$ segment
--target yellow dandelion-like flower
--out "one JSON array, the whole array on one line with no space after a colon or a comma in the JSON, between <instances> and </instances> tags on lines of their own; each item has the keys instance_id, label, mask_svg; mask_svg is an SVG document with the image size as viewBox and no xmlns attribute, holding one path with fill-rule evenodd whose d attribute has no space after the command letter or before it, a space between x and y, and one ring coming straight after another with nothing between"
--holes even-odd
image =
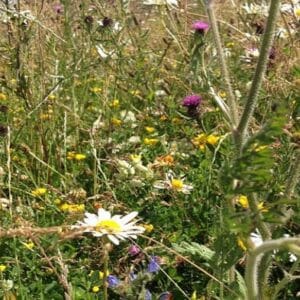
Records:
<instances>
[{"instance_id":1,"label":"yellow dandelion-like flower","mask_svg":"<svg viewBox=\"0 0 300 300\"><path fill-rule=\"evenodd\" d=\"M98 286L93 286L92 289L93 294L94 293L98 293L100 291L100 287Z\"/></svg>"},{"instance_id":2,"label":"yellow dandelion-like flower","mask_svg":"<svg viewBox=\"0 0 300 300\"><path fill-rule=\"evenodd\" d=\"M143 224L145 225L141 225L144 227L145 231L149 233L153 231L154 230L154 226L151 224Z\"/></svg>"},{"instance_id":3,"label":"yellow dandelion-like flower","mask_svg":"<svg viewBox=\"0 0 300 300\"><path fill-rule=\"evenodd\" d=\"M149 145L151 146L156 145L159 141L158 139L154 138L144 138L144 141L143 141L145 145Z\"/></svg>"},{"instance_id":4,"label":"yellow dandelion-like flower","mask_svg":"<svg viewBox=\"0 0 300 300\"><path fill-rule=\"evenodd\" d=\"M294 12L295 16L300 18L300 7L296 8L295 7Z\"/></svg>"},{"instance_id":5,"label":"yellow dandelion-like flower","mask_svg":"<svg viewBox=\"0 0 300 300\"><path fill-rule=\"evenodd\" d=\"M120 126L122 123L122 121L120 119L116 118L112 118L111 120L112 124L116 126Z\"/></svg>"},{"instance_id":6,"label":"yellow dandelion-like flower","mask_svg":"<svg viewBox=\"0 0 300 300\"><path fill-rule=\"evenodd\" d=\"M80 161L86 159L86 155L78 153L76 153L74 157L75 160Z\"/></svg>"},{"instance_id":7,"label":"yellow dandelion-like flower","mask_svg":"<svg viewBox=\"0 0 300 300\"><path fill-rule=\"evenodd\" d=\"M247 209L249 208L249 204L247 196L243 195L242 195L238 197L237 201L243 208Z\"/></svg>"},{"instance_id":8,"label":"yellow dandelion-like flower","mask_svg":"<svg viewBox=\"0 0 300 300\"><path fill-rule=\"evenodd\" d=\"M51 94L47 97L49 98L47 99L52 101L56 99L56 96L53 94Z\"/></svg>"},{"instance_id":9,"label":"yellow dandelion-like flower","mask_svg":"<svg viewBox=\"0 0 300 300\"><path fill-rule=\"evenodd\" d=\"M4 265L0 265L0 272L4 272L5 271L7 267Z\"/></svg>"},{"instance_id":10,"label":"yellow dandelion-like flower","mask_svg":"<svg viewBox=\"0 0 300 300\"><path fill-rule=\"evenodd\" d=\"M7 100L7 96L3 93L0 92L0 101L4 101Z\"/></svg>"},{"instance_id":11,"label":"yellow dandelion-like flower","mask_svg":"<svg viewBox=\"0 0 300 300\"><path fill-rule=\"evenodd\" d=\"M157 157L155 161L155 164L162 166L170 166L174 164L174 157L171 155L164 155L166 156Z\"/></svg>"},{"instance_id":12,"label":"yellow dandelion-like flower","mask_svg":"<svg viewBox=\"0 0 300 300\"><path fill-rule=\"evenodd\" d=\"M31 191L31 194L36 197L38 197L42 196L46 194L47 190L46 188L36 188L35 190Z\"/></svg>"},{"instance_id":13,"label":"yellow dandelion-like flower","mask_svg":"<svg viewBox=\"0 0 300 300\"><path fill-rule=\"evenodd\" d=\"M130 158L134 164L140 164L142 162L141 159L142 158L141 155L136 154L132 154L131 156L130 154Z\"/></svg>"},{"instance_id":14,"label":"yellow dandelion-like flower","mask_svg":"<svg viewBox=\"0 0 300 300\"><path fill-rule=\"evenodd\" d=\"M154 127L146 126L145 129L147 132L151 134L151 133L155 132L155 128Z\"/></svg>"},{"instance_id":15,"label":"yellow dandelion-like flower","mask_svg":"<svg viewBox=\"0 0 300 300\"><path fill-rule=\"evenodd\" d=\"M169 118L165 115L161 115L163 116L160 116L160 121L165 121Z\"/></svg>"},{"instance_id":16,"label":"yellow dandelion-like flower","mask_svg":"<svg viewBox=\"0 0 300 300\"><path fill-rule=\"evenodd\" d=\"M217 144L220 138L221 137L212 134L210 135L208 135L206 139L207 143L213 146Z\"/></svg>"}]
</instances>

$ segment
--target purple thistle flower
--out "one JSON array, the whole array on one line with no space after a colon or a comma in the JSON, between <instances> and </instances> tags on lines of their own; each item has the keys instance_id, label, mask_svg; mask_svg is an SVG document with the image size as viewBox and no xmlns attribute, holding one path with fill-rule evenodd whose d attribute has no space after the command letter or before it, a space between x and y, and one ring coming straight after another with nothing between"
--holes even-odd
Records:
<instances>
[{"instance_id":1,"label":"purple thistle flower","mask_svg":"<svg viewBox=\"0 0 300 300\"><path fill-rule=\"evenodd\" d=\"M58 3L54 5L53 8L54 12L58 14L61 14L63 11L63 6L59 3Z\"/></svg>"},{"instance_id":2,"label":"purple thistle flower","mask_svg":"<svg viewBox=\"0 0 300 300\"><path fill-rule=\"evenodd\" d=\"M112 288L113 288L119 285L120 281L117 277L113 275L110 275L108 276L107 277L108 286Z\"/></svg>"},{"instance_id":3,"label":"purple thistle flower","mask_svg":"<svg viewBox=\"0 0 300 300\"><path fill-rule=\"evenodd\" d=\"M196 21L192 24L192 29L193 29L197 32L201 34L203 34L209 29L210 25L207 23L203 21L198 20Z\"/></svg>"},{"instance_id":4,"label":"purple thistle flower","mask_svg":"<svg viewBox=\"0 0 300 300\"><path fill-rule=\"evenodd\" d=\"M147 271L150 273L155 273L159 271L160 267L159 264L160 266L160 258L157 256L151 256L150 261L148 265Z\"/></svg>"},{"instance_id":5,"label":"purple thistle flower","mask_svg":"<svg viewBox=\"0 0 300 300\"><path fill-rule=\"evenodd\" d=\"M139 251L141 251L139 247L135 245L131 245L128 250L128 252L131 256L135 256L141 252Z\"/></svg>"},{"instance_id":6,"label":"purple thistle flower","mask_svg":"<svg viewBox=\"0 0 300 300\"><path fill-rule=\"evenodd\" d=\"M190 95L185 97L183 100L182 104L184 107L191 108L197 108L201 102L202 101L202 97L198 95L193 94L195 95Z\"/></svg>"}]
</instances>

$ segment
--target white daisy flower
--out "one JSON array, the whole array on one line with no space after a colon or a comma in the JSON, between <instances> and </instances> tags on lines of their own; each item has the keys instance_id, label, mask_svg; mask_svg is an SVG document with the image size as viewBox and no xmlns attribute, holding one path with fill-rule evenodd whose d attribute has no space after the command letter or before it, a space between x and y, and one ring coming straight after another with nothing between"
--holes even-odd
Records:
<instances>
[{"instance_id":1,"label":"white daisy flower","mask_svg":"<svg viewBox=\"0 0 300 300\"><path fill-rule=\"evenodd\" d=\"M110 241L116 245L119 245L120 240L124 240L130 238L137 238L137 235L142 234L145 230L143 227L135 225L137 221L131 221L136 217L138 213L136 212L132 212L125 216L117 215L112 216L110 212L101 208L98 210L98 214L85 213L85 217L82 223L80 220L75 227L86 227L85 232L90 232L96 237L101 237L106 235Z\"/></svg>"},{"instance_id":2,"label":"white daisy flower","mask_svg":"<svg viewBox=\"0 0 300 300\"><path fill-rule=\"evenodd\" d=\"M166 174L166 180L159 180L154 182L154 187L158 189L164 189L171 190L184 193L185 194L190 194L190 193L193 188L193 186L191 185L184 184L184 180L181 178L175 178L173 174L170 172Z\"/></svg>"}]
</instances>

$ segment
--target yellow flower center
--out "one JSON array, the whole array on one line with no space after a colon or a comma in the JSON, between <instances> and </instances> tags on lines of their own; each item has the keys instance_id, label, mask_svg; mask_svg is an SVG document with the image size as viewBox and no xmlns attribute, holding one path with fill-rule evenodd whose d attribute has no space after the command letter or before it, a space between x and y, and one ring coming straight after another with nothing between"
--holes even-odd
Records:
<instances>
[{"instance_id":1,"label":"yellow flower center","mask_svg":"<svg viewBox=\"0 0 300 300\"><path fill-rule=\"evenodd\" d=\"M171 181L171 185L173 189L178 190L182 190L183 188L183 181L179 179L172 179Z\"/></svg>"},{"instance_id":2,"label":"yellow flower center","mask_svg":"<svg viewBox=\"0 0 300 300\"><path fill-rule=\"evenodd\" d=\"M243 208L248 209L249 207L248 198L245 196L243 195L238 198L238 202Z\"/></svg>"},{"instance_id":3,"label":"yellow flower center","mask_svg":"<svg viewBox=\"0 0 300 300\"><path fill-rule=\"evenodd\" d=\"M121 231L121 227L120 224L113 220L109 219L107 220L103 220L98 222L95 227L98 229L96 230L102 231L100 230L105 230L110 233L119 233Z\"/></svg>"}]
</instances>

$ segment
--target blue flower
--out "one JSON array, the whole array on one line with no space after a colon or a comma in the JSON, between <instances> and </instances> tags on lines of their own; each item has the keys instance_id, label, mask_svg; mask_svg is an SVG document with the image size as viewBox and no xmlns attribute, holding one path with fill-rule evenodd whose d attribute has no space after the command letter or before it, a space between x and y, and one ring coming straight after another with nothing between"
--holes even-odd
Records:
<instances>
[{"instance_id":1,"label":"blue flower","mask_svg":"<svg viewBox=\"0 0 300 300\"><path fill-rule=\"evenodd\" d=\"M109 287L113 288L119 285L120 281L117 277L113 275L109 275L108 277L107 275L107 280Z\"/></svg>"},{"instance_id":2,"label":"blue flower","mask_svg":"<svg viewBox=\"0 0 300 300\"><path fill-rule=\"evenodd\" d=\"M160 258L157 256L151 256L150 261L148 265L147 271L150 273L154 273L159 271L160 267L159 264L160 266Z\"/></svg>"}]
</instances>

